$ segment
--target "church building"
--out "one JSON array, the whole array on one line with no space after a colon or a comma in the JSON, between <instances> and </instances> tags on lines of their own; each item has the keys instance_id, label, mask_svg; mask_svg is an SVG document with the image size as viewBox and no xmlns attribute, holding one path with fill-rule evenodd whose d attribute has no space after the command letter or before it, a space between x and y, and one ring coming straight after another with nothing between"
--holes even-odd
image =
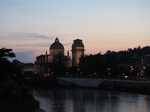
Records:
<instances>
[{"instance_id":1,"label":"church building","mask_svg":"<svg viewBox=\"0 0 150 112\"><path fill-rule=\"evenodd\" d=\"M66 67L67 68L74 66L77 66L79 62L79 57L80 59L81 55L83 55L85 50L84 49L84 43L83 45L82 40L78 39L74 40L72 46L72 60L70 56L69 57L69 52L68 50L67 55L66 57L64 53L65 51L63 44L60 43L58 38L56 38L54 42L54 43L51 44L49 50L49 54L46 50L46 52L44 56L43 54L36 57L36 62L35 64L37 73L44 74L44 70L46 65L51 63L55 62L59 63L61 60L61 64L62 62Z\"/></svg>"}]
</instances>

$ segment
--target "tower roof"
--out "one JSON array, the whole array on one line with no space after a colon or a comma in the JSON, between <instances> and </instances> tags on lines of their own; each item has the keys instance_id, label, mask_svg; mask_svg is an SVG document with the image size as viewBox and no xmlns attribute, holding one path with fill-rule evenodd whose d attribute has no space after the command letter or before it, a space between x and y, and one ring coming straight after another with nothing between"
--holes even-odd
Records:
<instances>
[{"instance_id":1,"label":"tower roof","mask_svg":"<svg viewBox=\"0 0 150 112\"><path fill-rule=\"evenodd\" d=\"M75 42L72 44L72 48L73 46L84 47L84 44L83 44L81 39L77 39L73 41Z\"/></svg>"},{"instance_id":2,"label":"tower roof","mask_svg":"<svg viewBox=\"0 0 150 112\"><path fill-rule=\"evenodd\" d=\"M51 43L50 49L60 49L64 50L64 46L60 43L58 38L56 38L54 43L52 45Z\"/></svg>"}]
</instances>

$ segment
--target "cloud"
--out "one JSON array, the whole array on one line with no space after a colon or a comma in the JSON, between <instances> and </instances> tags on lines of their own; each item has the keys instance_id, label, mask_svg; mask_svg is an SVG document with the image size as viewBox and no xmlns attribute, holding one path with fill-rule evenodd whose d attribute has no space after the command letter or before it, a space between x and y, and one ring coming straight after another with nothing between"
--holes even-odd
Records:
<instances>
[{"instance_id":1,"label":"cloud","mask_svg":"<svg viewBox=\"0 0 150 112\"><path fill-rule=\"evenodd\" d=\"M54 38L44 35L36 33L9 33L9 34L4 36L4 35L0 37L6 38L4 39L9 39L22 40L28 40L41 39L50 39L48 40L53 39L54 39Z\"/></svg>"},{"instance_id":2,"label":"cloud","mask_svg":"<svg viewBox=\"0 0 150 112\"><path fill-rule=\"evenodd\" d=\"M0 34L1 39L0 43L0 47L3 47L12 48L18 51L18 50L21 51L26 49L30 50L31 48L34 49L40 49L45 47L49 47L50 45L54 40L54 38L44 35L36 33L10 33L6 35Z\"/></svg>"},{"instance_id":3,"label":"cloud","mask_svg":"<svg viewBox=\"0 0 150 112\"><path fill-rule=\"evenodd\" d=\"M0 44L1 42L0 46L8 48L12 48L14 53L16 54L16 55L15 59L19 60L23 62L34 62L36 60L36 56L43 54L47 51L48 51L51 44L55 41L55 37L51 37L44 35L36 33L10 33L6 35L2 35L0 34L2 36ZM68 49L70 49L70 45L73 43L67 42L63 43L62 44ZM63 41L61 41L62 43L65 39L63 38Z\"/></svg>"},{"instance_id":4,"label":"cloud","mask_svg":"<svg viewBox=\"0 0 150 112\"><path fill-rule=\"evenodd\" d=\"M34 62L35 60L35 51L31 51L33 50L29 51L19 52L14 52L16 55L15 59L16 59L22 62L28 62L26 63L30 62Z\"/></svg>"},{"instance_id":5,"label":"cloud","mask_svg":"<svg viewBox=\"0 0 150 112\"><path fill-rule=\"evenodd\" d=\"M50 46L52 44L50 43L33 43L35 44L29 43L25 43L27 44L18 44L13 46L18 47L43 47Z\"/></svg>"}]
</instances>

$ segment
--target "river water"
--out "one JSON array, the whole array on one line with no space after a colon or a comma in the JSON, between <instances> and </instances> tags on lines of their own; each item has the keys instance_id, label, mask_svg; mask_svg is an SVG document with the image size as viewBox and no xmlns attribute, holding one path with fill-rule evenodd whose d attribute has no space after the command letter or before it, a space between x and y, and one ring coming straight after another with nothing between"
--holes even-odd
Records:
<instances>
[{"instance_id":1,"label":"river water","mask_svg":"<svg viewBox=\"0 0 150 112\"><path fill-rule=\"evenodd\" d=\"M48 88L44 89L40 89L34 90L33 94L36 100L37 99L40 103L40 108L41 108L47 112L150 112L150 97L149 95L145 95L129 93L119 92L109 91L105 91L97 89L83 88Z\"/></svg>"}]
</instances>

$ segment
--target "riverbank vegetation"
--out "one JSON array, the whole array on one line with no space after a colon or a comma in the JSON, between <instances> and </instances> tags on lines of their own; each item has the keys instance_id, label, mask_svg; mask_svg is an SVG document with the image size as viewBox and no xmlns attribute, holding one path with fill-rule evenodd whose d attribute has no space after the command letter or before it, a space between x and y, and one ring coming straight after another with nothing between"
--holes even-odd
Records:
<instances>
[{"instance_id":1,"label":"riverbank vegetation","mask_svg":"<svg viewBox=\"0 0 150 112\"><path fill-rule=\"evenodd\" d=\"M108 50L104 55L100 53L93 55L85 55L80 58L80 62L78 68L79 66L80 74L97 74L101 76L103 75L108 76L118 77L123 75L130 76L138 76L136 75L150 76L150 65L147 63L150 63L150 61L148 61L148 58L146 61L142 61L142 59L144 59L149 56L150 59L150 47L145 47L141 48L139 45L139 47L131 49L131 48L127 50L123 51L119 51L117 52Z\"/></svg>"},{"instance_id":2,"label":"riverbank vegetation","mask_svg":"<svg viewBox=\"0 0 150 112\"><path fill-rule=\"evenodd\" d=\"M32 97L32 92L29 86L27 86L27 82L25 78L21 75L20 61L16 60L15 60L11 62L7 59L15 57L15 55L12 51L12 49L1 48L0 51L0 87L0 112L32 112L36 110L39 106L39 102L35 100L33 96Z\"/></svg>"}]
</instances>

